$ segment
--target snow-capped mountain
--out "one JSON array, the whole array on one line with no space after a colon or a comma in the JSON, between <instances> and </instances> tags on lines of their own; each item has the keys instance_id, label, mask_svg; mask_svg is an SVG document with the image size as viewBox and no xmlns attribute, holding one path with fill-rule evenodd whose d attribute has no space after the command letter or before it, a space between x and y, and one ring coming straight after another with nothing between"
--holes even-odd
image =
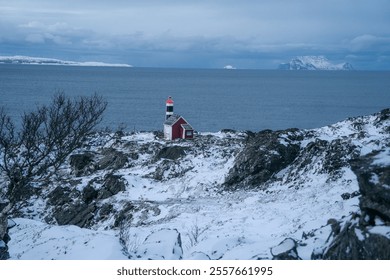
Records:
<instances>
[{"instance_id":1,"label":"snow-capped mountain","mask_svg":"<svg viewBox=\"0 0 390 280\"><path fill-rule=\"evenodd\" d=\"M288 63L283 63L279 65L279 70L354 70L351 64L346 62L346 63L335 64L329 61L326 57L322 56L300 56L293 59Z\"/></svg>"},{"instance_id":2,"label":"snow-capped mountain","mask_svg":"<svg viewBox=\"0 0 390 280\"><path fill-rule=\"evenodd\" d=\"M271 259L330 259L347 258L390 259L390 177L390 108L374 115L353 118L325 127L308 130L290 129L281 131L239 132L227 130L216 133L202 133L193 140L164 141L160 133L98 133L84 147L71 156L60 172L63 176L41 186L40 191L14 212L9 233L11 239L7 245L11 259Z\"/></svg>"},{"instance_id":3,"label":"snow-capped mountain","mask_svg":"<svg viewBox=\"0 0 390 280\"><path fill-rule=\"evenodd\" d=\"M118 67L132 67L128 64L116 64L100 62L84 62L66 61L57 59L49 58L36 57L22 56L0 56L0 64L22 64L45 65L54 65L77 66L95 66Z\"/></svg>"}]
</instances>

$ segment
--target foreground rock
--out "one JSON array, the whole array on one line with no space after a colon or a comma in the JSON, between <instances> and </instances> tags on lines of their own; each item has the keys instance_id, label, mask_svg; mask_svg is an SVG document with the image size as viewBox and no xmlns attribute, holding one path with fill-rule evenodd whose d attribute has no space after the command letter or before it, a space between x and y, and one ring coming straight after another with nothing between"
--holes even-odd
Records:
<instances>
[{"instance_id":1,"label":"foreground rock","mask_svg":"<svg viewBox=\"0 0 390 280\"><path fill-rule=\"evenodd\" d=\"M272 248L271 249L271 253L273 257L274 260L297 260L301 258L298 255L297 248L297 244L295 240L291 238L287 238L284 240L278 245Z\"/></svg>"},{"instance_id":2,"label":"foreground rock","mask_svg":"<svg viewBox=\"0 0 390 280\"><path fill-rule=\"evenodd\" d=\"M312 252L311 259L318 259L343 260L390 260L390 218L389 214L390 208L390 147L382 150L371 153L353 160L351 164L352 169L356 174L359 186L359 210L349 215L338 220L334 219L328 220L328 225L323 228L317 229L303 236L302 240L298 242L298 246L307 246L307 244L312 242L316 244L316 249Z\"/></svg>"},{"instance_id":3,"label":"foreground rock","mask_svg":"<svg viewBox=\"0 0 390 280\"><path fill-rule=\"evenodd\" d=\"M225 182L226 188L230 190L235 189L262 185L272 178L273 176L294 161L300 150L298 141L303 139L303 134L298 130L293 129L284 131L275 131L267 130L252 134L249 134L245 147L236 158L234 166L229 172Z\"/></svg>"},{"instance_id":4,"label":"foreground rock","mask_svg":"<svg viewBox=\"0 0 390 280\"><path fill-rule=\"evenodd\" d=\"M357 160L352 163L352 168L356 174L358 179L361 196L359 206L361 211L359 219L355 218L345 224L341 231L334 239L325 252L324 259L351 259L356 260L375 259L390 260L390 147L388 149L372 153Z\"/></svg>"},{"instance_id":5,"label":"foreground rock","mask_svg":"<svg viewBox=\"0 0 390 280\"><path fill-rule=\"evenodd\" d=\"M8 213L11 208L11 205L5 202L4 203L0 201L0 253L0 260L5 260L9 258L10 257L9 255L7 243L9 242L10 238L9 234L8 233L10 227L12 227L9 222L8 217Z\"/></svg>"}]
</instances>

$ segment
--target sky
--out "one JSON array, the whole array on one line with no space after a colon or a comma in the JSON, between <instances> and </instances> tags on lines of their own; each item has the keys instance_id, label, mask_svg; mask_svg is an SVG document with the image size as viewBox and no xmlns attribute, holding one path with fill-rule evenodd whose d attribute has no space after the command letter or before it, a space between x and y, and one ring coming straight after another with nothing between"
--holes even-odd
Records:
<instances>
[{"instance_id":1,"label":"sky","mask_svg":"<svg viewBox=\"0 0 390 280\"><path fill-rule=\"evenodd\" d=\"M390 70L390 0L242 0L112 0L108 1L96 0L0 0L0 55L22 55L54 58L79 61L100 61L110 63L126 63L136 66L145 67L221 68L228 64L237 68L276 69L279 63L287 62L295 56L308 55L323 55L335 63L350 62L357 70Z\"/></svg>"}]
</instances>

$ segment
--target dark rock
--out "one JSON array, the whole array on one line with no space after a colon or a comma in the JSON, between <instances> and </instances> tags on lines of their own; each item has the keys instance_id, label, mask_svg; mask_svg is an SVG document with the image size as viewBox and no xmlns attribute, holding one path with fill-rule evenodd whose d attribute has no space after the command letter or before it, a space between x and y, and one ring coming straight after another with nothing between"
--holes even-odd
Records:
<instances>
[{"instance_id":1,"label":"dark rock","mask_svg":"<svg viewBox=\"0 0 390 280\"><path fill-rule=\"evenodd\" d=\"M72 200L70 193L71 195L71 189L67 187L61 188L63 187L56 187L48 196L48 204L51 205L55 206L58 205L63 205L71 202Z\"/></svg>"},{"instance_id":2,"label":"dark rock","mask_svg":"<svg viewBox=\"0 0 390 280\"><path fill-rule=\"evenodd\" d=\"M132 212L135 210L134 205L128 202L128 203L124 205L124 207L120 210L118 214L115 215L115 218L114 227L119 227L126 223L128 221L132 219Z\"/></svg>"},{"instance_id":3,"label":"dark rock","mask_svg":"<svg viewBox=\"0 0 390 280\"><path fill-rule=\"evenodd\" d=\"M0 260L5 260L10 258L10 257L7 244L10 239L9 233L8 235L9 230L12 226L8 221L8 214L12 207L12 204L6 203L5 202L1 204L0 213Z\"/></svg>"},{"instance_id":4,"label":"dark rock","mask_svg":"<svg viewBox=\"0 0 390 280\"><path fill-rule=\"evenodd\" d=\"M292 129L293 130L277 131L265 130L248 137L246 145L242 152L236 157L234 166L229 172L225 180L225 187L228 189L233 189L239 186L258 186L268 181L278 172L292 163L299 153L300 149L299 145L292 143L295 141L302 138L302 137L298 130Z\"/></svg>"},{"instance_id":5,"label":"dark rock","mask_svg":"<svg viewBox=\"0 0 390 280\"><path fill-rule=\"evenodd\" d=\"M0 238L0 260L6 260L10 258L9 252L8 251L8 247L6 243L2 240Z\"/></svg>"},{"instance_id":6,"label":"dark rock","mask_svg":"<svg viewBox=\"0 0 390 280\"><path fill-rule=\"evenodd\" d=\"M87 185L82 191L82 198L84 202L88 204L98 197L98 191L90 185Z\"/></svg>"},{"instance_id":7,"label":"dark rock","mask_svg":"<svg viewBox=\"0 0 390 280\"><path fill-rule=\"evenodd\" d=\"M297 247L297 243L294 239L290 238L286 238L278 245L272 248L271 249L271 256L272 254L274 260L295 260L302 259L298 256Z\"/></svg>"},{"instance_id":8,"label":"dark rock","mask_svg":"<svg viewBox=\"0 0 390 280\"><path fill-rule=\"evenodd\" d=\"M390 220L390 183L390 168L389 161L384 159L388 159L390 155L389 150L381 150L351 161L351 166L357 177L361 196L359 205L361 212L359 222L354 222L354 219L346 223L340 233L335 236L331 243L325 251L323 258L328 259L370 260L377 259L390 260L390 239L386 236L370 232L370 229L376 226L376 221L379 220L388 224ZM355 191L353 195L358 195Z\"/></svg>"},{"instance_id":9,"label":"dark rock","mask_svg":"<svg viewBox=\"0 0 390 280\"><path fill-rule=\"evenodd\" d=\"M88 175L90 172L94 170L94 155L90 153L85 153L83 154L75 154L70 156L70 165L72 169L72 172L76 177Z\"/></svg>"},{"instance_id":10,"label":"dark rock","mask_svg":"<svg viewBox=\"0 0 390 280\"><path fill-rule=\"evenodd\" d=\"M361 194L360 201L360 207L362 211L362 217L361 222L364 224L368 220L370 224L374 223L375 217L377 216L390 223L390 187L390 165L384 164L377 160L379 158L390 158L390 150L384 150L382 151L372 153L351 162L351 166L357 177L359 185L359 189Z\"/></svg>"},{"instance_id":11,"label":"dark rock","mask_svg":"<svg viewBox=\"0 0 390 280\"><path fill-rule=\"evenodd\" d=\"M62 207L58 207L53 211L53 215L55 219L59 225L75 225L80 227L84 227L88 226L90 221L93 219L96 208L96 204L86 204L82 202L78 203L72 204L67 204Z\"/></svg>"},{"instance_id":12,"label":"dark rock","mask_svg":"<svg viewBox=\"0 0 390 280\"><path fill-rule=\"evenodd\" d=\"M4 201L0 200L0 213L1 213L3 209L7 206L8 206L9 202Z\"/></svg>"},{"instance_id":13,"label":"dark rock","mask_svg":"<svg viewBox=\"0 0 390 280\"><path fill-rule=\"evenodd\" d=\"M374 123L376 125L381 123L386 120L389 120L390 118L390 108L389 108L382 110L377 116Z\"/></svg>"},{"instance_id":14,"label":"dark rock","mask_svg":"<svg viewBox=\"0 0 390 280\"><path fill-rule=\"evenodd\" d=\"M128 157L123 153L112 148L108 148L110 149L105 149L102 153L103 157L102 158L98 163L98 168L101 169L108 169L117 170L123 168L128 162Z\"/></svg>"},{"instance_id":15,"label":"dark rock","mask_svg":"<svg viewBox=\"0 0 390 280\"><path fill-rule=\"evenodd\" d=\"M5 213L0 212L0 240L3 240L4 237L7 232L8 228L7 223L8 217L7 219L7 214Z\"/></svg>"},{"instance_id":16,"label":"dark rock","mask_svg":"<svg viewBox=\"0 0 390 280\"><path fill-rule=\"evenodd\" d=\"M6 233L3 237L3 242L4 240L5 244L9 244L8 243L11 239L10 235L8 233L8 229Z\"/></svg>"},{"instance_id":17,"label":"dark rock","mask_svg":"<svg viewBox=\"0 0 390 280\"><path fill-rule=\"evenodd\" d=\"M326 250L322 259L339 260L373 260L377 259L388 260L390 259L390 239L389 239L382 235L369 233L364 229L359 228L356 224L347 223L340 232L334 239L331 244ZM356 236L358 232L359 236Z\"/></svg>"},{"instance_id":18,"label":"dark rock","mask_svg":"<svg viewBox=\"0 0 390 280\"><path fill-rule=\"evenodd\" d=\"M348 193L344 193L340 196L344 199L342 200L347 200L357 196L361 194L359 193L361 192L355 191L351 193L346 192Z\"/></svg>"},{"instance_id":19,"label":"dark rock","mask_svg":"<svg viewBox=\"0 0 390 280\"><path fill-rule=\"evenodd\" d=\"M179 146L168 146L170 147L165 147L160 150L156 156L155 159L157 161L164 158L165 159L176 160L185 155L185 152L187 148Z\"/></svg>"},{"instance_id":20,"label":"dark rock","mask_svg":"<svg viewBox=\"0 0 390 280\"><path fill-rule=\"evenodd\" d=\"M107 218L113 211L113 206L112 204L104 203L100 208L97 213L97 220L103 220Z\"/></svg>"},{"instance_id":21,"label":"dark rock","mask_svg":"<svg viewBox=\"0 0 390 280\"><path fill-rule=\"evenodd\" d=\"M125 191L126 189L126 184L124 179L119 175L107 174L104 179L104 182L102 187L99 191L97 197L99 199L105 199L114 195L120 192L121 191Z\"/></svg>"},{"instance_id":22,"label":"dark rock","mask_svg":"<svg viewBox=\"0 0 390 280\"><path fill-rule=\"evenodd\" d=\"M350 159L355 157L355 147L349 143L344 142L340 139L338 139L331 141L316 139L316 140L308 144L302 152L302 155L306 156L309 160L315 157L323 157L322 168L321 172L330 174L331 176L337 174L341 168L349 165Z\"/></svg>"},{"instance_id":23,"label":"dark rock","mask_svg":"<svg viewBox=\"0 0 390 280\"><path fill-rule=\"evenodd\" d=\"M67 187L56 187L48 196L48 205L54 206L53 209L52 216L47 216L45 221L52 221L52 217L60 225L76 225L82 227L86 227L93 218L94 216L94 212L96 208L95 204L90 204L92 197L95 197L95 194L91 188L93 188L88 186L81 192L75 189L71 189ZM82 202L80 198L84 200Z\"/></svg>"}]
</instances>

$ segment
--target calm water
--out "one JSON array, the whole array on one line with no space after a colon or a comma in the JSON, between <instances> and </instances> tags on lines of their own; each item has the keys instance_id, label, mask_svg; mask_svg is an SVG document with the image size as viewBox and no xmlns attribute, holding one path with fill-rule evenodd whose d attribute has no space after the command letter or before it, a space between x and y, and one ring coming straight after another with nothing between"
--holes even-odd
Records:
<instances>
[{"instance_id":1,"label":"calm water","mask_svg":"<svg viewBox=\"0 0 390 280\"><path fill-rule=\"evenodd\" d=\"M267 128L282 129L291 127L306 128L318 127L333 123L351 116L357 116L373 113L390 106L390 72L372 72L354 71L350 72L324 71L308 71L222 70L130 68L49 66L30 65L0 65L0 106L4 106L9 114L17 118L25 111L33 110L37 104L46 104L57 90L63 91L68 95L90 95L96 92L105 97L109 105L104 117L104 125L114 129L123 124L130 130L161 130L165 112L165 101L168 96L172 96L175 102L175 112L182 115L197 131L218 131L224 128L256 131Z\"/></svg>"}]
</instances>

